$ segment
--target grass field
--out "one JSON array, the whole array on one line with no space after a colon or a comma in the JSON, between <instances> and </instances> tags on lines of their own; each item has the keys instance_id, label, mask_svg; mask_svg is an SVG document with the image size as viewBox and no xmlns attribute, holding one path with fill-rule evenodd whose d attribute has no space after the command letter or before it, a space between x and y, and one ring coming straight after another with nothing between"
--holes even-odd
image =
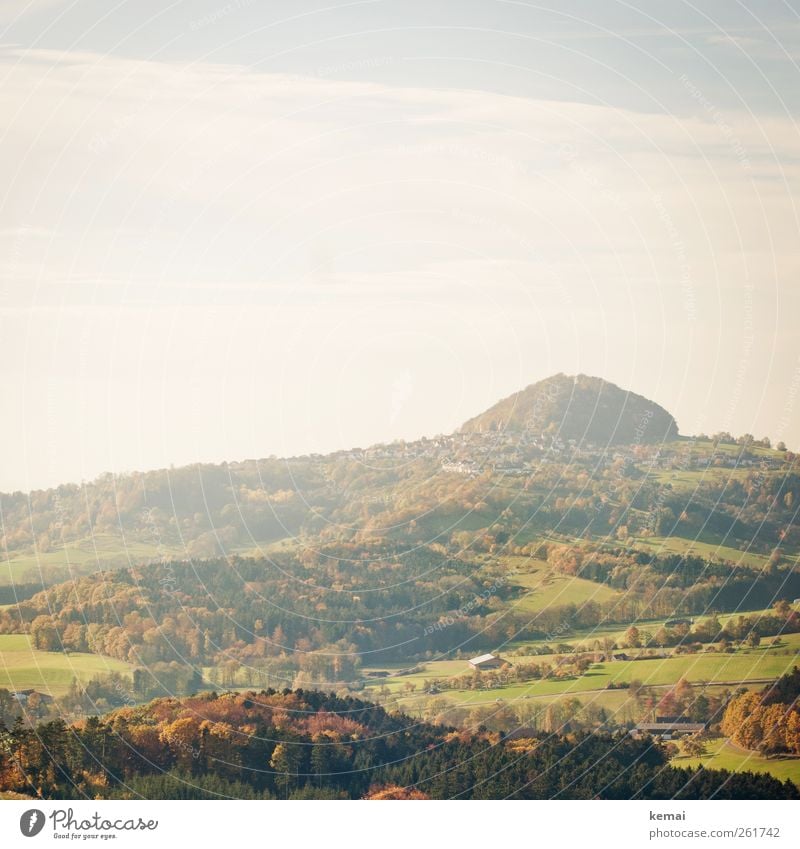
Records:
<instances>
[{"instance_id":1,"label":"grass field","mask_svg":"<svg viewBox=\"0 0 800 849\"><path fill-rule=\"evenodd\" d=\"M449 704L451 708L456 709L501 701L517 711L524 705L537 708L543 712L550 703L562 701L567 698L576 698L585 706L590 706L606 709L610 722L624 725L637 721L640 717L640 708L627 689L599 690L575 696L563 693L545 694L536 694L524 693L513 698L508 696L506 691L491 691L491 698L485 698L481 701L470 702L448 698L452 695L448 690L438 697ZM426 694L399 695L390 705L410 715L425 719L424 710L427 702L431 697ZM722 685L709 685L701 689L708 696L717 696L732 688ZM747 689L761 690L762 684L751 684ZM657 692L665 692L667 687L658 687Z\"/></svg>"},{"instance_id":2,"label":"grass field","mask_svg":"<svg viewBox=\"0 0 800 849\"><path fill-rule=\"evenodd\" d=\"M626 544L651 555L662 554L689 554L713 560L727 560L733 563L754 568L762 568L768 559L766 555L751 551L745 551L736 547L738 540L730 539L724 542L721 537L709 534L693 538L673 536L630 537ZM545 536L540 537L544 541L550 541L577 547L594 547L600 542L604 548L617 548L619 543L606 538L575 537L569 535ZM787 557L797 557L797 552L784 552Z\"/></svg>"},{"instance_id":3,"label":"grass field","mask_svg":"<svg viewBox=\"0 0 800 849\"><path fill-rule=\"evenodd\" d=\"M740 684L775 678L789 671L799 662L800 636L795 634L783 639L779 648L765 646L755 649L743 649L731 654L706 653L644 660L619 661L595 664L580 678L539 680L486 690L444 690L441 695L461 704L480 704L502 698L508 700L582 694L593 697L597 691L603 691L611 684L628 683L637 680L648 686L661 686L675 684L683 677L695 684L724 685L733 689ZM405 690L404 684L413 684L421 692L426 679L458 677L471 671L466 660L449 660L427 663L416 673L368 681L368 686L378 688L382 686L399 695ZM509 658L512 663L530 660L541 662L553 661L553 656L542 655L537 657L514 656Z\"/></svg>"},{"instance_id":4,"label":"grass field","mask_svg":"<svg viewBox=\"0 0 800 849\"><path fill-rule=\"evenodd\" d=\"M715 447L712 440L701 440L688 437L682 437L675 441L666 443L663 448L678 451L685 451L691 441L691 451L700 454L722 453L733 455L738 455L742 453L742 446L737 443L718 443ZM785 459L785 452L779 451L775 448L766 448L762 446L752 444L746 449L749 453L759 457L778 459Z\"/></svg>"},{"instance_id":5,"label":"grass field","mask_svg":"<svg viewBox=\"0 0 800 849\"><path fill-rule=\"evenodd\" d=\"M503 653L512 655L529 653L535 646L542 646L558 642L567 645L586 645L607 637L618 643L623 640L626 631L629 626L616 623L599 625L593 628L566 632L555 640L537 640L513 641L501 649ZM721 614L717 617L722 625L741 616L757 618L775 612L770 609L761 609L757 610L744 610L733 613ZM668 620L664 618L650 620L636 620L634 623L640 631L648 631L654 635ZM794 646L796 643L800 647L798 635L788 635L782 638L784 645ZM707 616L697 616L694 621L702 621ZM771 637L764 637L765 642L769 642Z\"/></svg>"},{"instance_id":6,"label":"grass field","mask_svg":"<svg viewBox=\"0 0 800 849\"><path fill-rule=\"evenodd\" d=\"M0 635L0 687L15 690L33 688L53 696L60 696L67 692L73 678L83 681L113 672L130 675L131 667L124 662L93 654L79 653L44 652L32 649L28 635Z\"/></svg>"},{"instance_id":7,"label":"grass field","mask_svg":"<svg viewBox=\"0 0 800 849\"><path fill-rule=\"evenodd\" d=\"M533 613L551 607L572 604L580 605L588 601L600 603L606 602L618 596L618 592L604 585L577 577L551 574L545 562L527 561L531 567L531 571L516 575L513 580L514 584L523 588L527 591L523 598L511 603L515 610Z\"/></svg>"},{"instance_id":8,"label":"grass field","mask_svg":"<svg viewBox=\"0 0 800 849\"><path fill-rule=\"evenodd\" d=\"M671 685L684 678L694 683L728 683L731 689L749 680L773 679L789 671L797 661L796 657L765 655L759 658L749 656L737 657L733 655L726 664L717 656L668 658L668 659L597 664L581 677L568 680L543 680L484 691L446 691L447 697L459 702L474 704L495 700L499 697L510 699L543 695L590 695L596 691L605 689L609 683L628 683L637 680L648 686Z\"/></svg>"},{"instance_id":9,"label":"grass field","mask_svg":"<svg viewBox=\"0 0 800 849\"><path fill-rule=\"evenodd\" d=\"M73 569L81 574L114 566L119 567L146 561L157 556L159 552L155 546L137 542L126 545L120 537L108 534L99 534L82 540L68 543L62 547L43 553L23 554L9 558L0 567L0 584L16 583L40 580L40 570L64 569L66 573L65 578L69 577L69 570ZM173 553L178 556L177 548Z\"/></svg>"},{"instance_id":10,"label":"grass field","mask_svg":"<svg viewBox=\"0 0 800 849\"><path fill-rule=\"evenodd\" d=\"M161 547L141 541L124 541L121 537L110 534L97 534L79 541L71 542L57 549L44 553L28 553L10 557L0 564L0 586L13 583L38 582L41 578L41 572L56 569L65 570L59 580L66 580L74 573L83 575L91 572L140 564L166 556L181 559L188 557L186 549L180 546L163 544ZM290 538L230 550L245 556L258 557L273 551L289 551L298 544Z\"/></svg>"},{"instance_id":11,"label":"grass field","mask_svg":"<svg viewBox=\"0 0 800 849\"><path fill-rule=\"evenodd\" d=\"M699 758L688 758L682 755L672 759L671 764L678 767L695 767L701 764L706 768L725 769L732 771L750 771L760 773L769 773L782 780L790 780L800 785L800 758L783 757L767 758L740 748L725 738L716 738L707 743L707 754Z\"/></svg>"},{"instance_id":12,"label":"grass field","mask_svg":"<svg viewBox=\"0 0 800 849\"><path fill-rule=\"evenodd\" d=\"M693 555L713 560L727 560L737 564L757 568L761 567L767 562L767 557L761 554L743 551L734 547L708 541L689 539L681 537L654 537L644 538L634 538L634 546L651 554L673 553L683 555Z\"/></svg>"},{"instance_id":13,"label":"grass field","mask_svg":"<svg viewBox=\"0 0 800 849\"><path fill-rule=\"evenodd\" d=\"M648 471L648 480L654 481L660 484L669 484L675 492L692 492L700 485L712 483L717 484L736 479L743 480L752 472L752 468L742 468L738 469L713 467L698 469L657 470Z\"/></svg>"}]
</instances>

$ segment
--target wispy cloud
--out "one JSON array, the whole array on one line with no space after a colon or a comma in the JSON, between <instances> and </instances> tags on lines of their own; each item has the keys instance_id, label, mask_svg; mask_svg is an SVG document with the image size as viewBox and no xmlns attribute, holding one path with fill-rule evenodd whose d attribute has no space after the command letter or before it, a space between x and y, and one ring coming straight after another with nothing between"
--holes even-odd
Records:
<instances>
[{"instance_id":1,"label":"wispy cloud","mask_svg":"<svg viewBox=\"0 0 800 849\"><path fill-rule=\"evenodd\" d=\"M39 13L55 7L67 5L68 0L4 0L0 6L0 25L7 24L24 17Z\"/></svg>"},{"instance_id":2,"label":"wispy cloud","mask_svg":"<svg viewBox=\"0 0 800 849\"><path fill-rule=\"evenodd\" d=\"M187 446L176 434L197 430L186 376L232 402L237 434L209 434L214 456L254 456L262 445L314 450L397 435L437 431L433 410L443 403L456 424L476 403L466 400L462 386L504 375L497 397L535 379L529 369L601 371L619 377L631 363L649 377L669 362L677 388L690 363L737 362L738 290L749 284L769 293L753 307L791 336L793 312L766 312L792 292L784 282L800 265L795 200L800 182L796 128L792 120L719 108L700 84L698 97L675 80L683 108L667 113L583 102L503 96L488 92L262 73L235 65L141 61L95 54L8 50L0 52L0 177L7 197L0 213L2 312L6 344L23 353L24 366L0 364L9 393L35 443L38 404L50 395L68 409L71 391L81 393L92 470L155 464L127 451L127 444L164 447L156 462L181 461ZM315 396L346 423L348 436L321 432L325 423L291 417ZM142 440L125 417L132 407L164 413L144 423ZM287 392L285 429L273 414L279 388ZM5 422L7 441L14 441L16 422ZM753 352L768 369L771 351ZM689 321L688 293L699 322ZM102 444L116 448L112 463Z\"/></svg>"}]
</instances>

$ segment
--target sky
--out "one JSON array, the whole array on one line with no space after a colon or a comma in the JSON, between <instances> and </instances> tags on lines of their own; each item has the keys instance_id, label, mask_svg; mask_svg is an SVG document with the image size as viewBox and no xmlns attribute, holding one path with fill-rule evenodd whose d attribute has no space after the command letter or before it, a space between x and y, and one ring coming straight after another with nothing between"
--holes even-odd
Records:
<instances>
[{"instance_id":1,"label":"sky","mask_svg":"<svg viewBox=\"0 0 800 849\"><path fill-rule=\"evenodd\" d=\"M749 432L800 448L800 226L800 2L559 2L556 8L520 0L367 0L363 2L0 0L0 373L3 391L1 490L27 490L94 478L101 473L334 450L448 432L496 401L555 372L596 374L654 400L675 415L682 433Z\"/></svg>"}]
</instances>

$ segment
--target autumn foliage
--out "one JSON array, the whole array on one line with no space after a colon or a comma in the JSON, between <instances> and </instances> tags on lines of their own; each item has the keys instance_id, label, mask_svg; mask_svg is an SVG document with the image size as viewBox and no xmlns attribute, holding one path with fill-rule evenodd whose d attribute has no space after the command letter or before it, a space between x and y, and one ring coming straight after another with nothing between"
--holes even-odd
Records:
<instances>
[{"instance_id":1,"label":"autumn foliage","mask_svg":"<svg viewBox=\"0 0 800 849\"><path fill-rule=\"evenodd\" d=\"M800 706L797 699L800 694L800 670L796 667L792 672L782 677L776 684L767 686L761 693L745 692L731 700L724 714L721 730L736 743L748 749L757 750L765 754L785 754L800 755Z\"/></svg>"}]
</instances>

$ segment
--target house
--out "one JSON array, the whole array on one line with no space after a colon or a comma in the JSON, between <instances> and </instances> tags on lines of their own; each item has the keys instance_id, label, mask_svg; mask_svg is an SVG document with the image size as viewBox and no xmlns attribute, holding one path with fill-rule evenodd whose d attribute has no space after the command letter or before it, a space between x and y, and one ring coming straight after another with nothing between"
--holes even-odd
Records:
<instances>
[{"instance_id":1,"label":"house","mask_svg":"<svg viewBox=\"0 0 800 849\"><path fill-rule=\"evenodd\" d=\"M31 695L38 695L41 704L49 704L53 702L53 697L47 694L39 692L31 688L18 691L12 692L11 697L15 699L20 705L26 705Z\"/></svg>"},{"instance_id":2,"label":"house","mask_svg":"<svg viewBox=\"0 0 800 849\"><path fill-rule=\"evenodd\" d=\"M690 722L680 718L656 717L659 721L638 723L630 733L635 736L650 735L660 737L667 740L677 737L701 733L706 729L705 723ZM668 719L672 721L663 721Z\"/></svg>"},{"instance_id":3,"label":"house","mask_svg":"<svg viewBox=\"0 0 800 849\"><path fill-rule=\"evenodd\" d=\"M482 670L501 667L505 662L503 659L490 653L489 653L469 659L469 664L473 669Z\"/></svg>"},{"instance_id":4,"label":"house","mask_svg":"<svg viewBox=\"0 0 800 849\"><path fill-rule=\"evenodd\" d=\"M665 627L672 628L681 626L685 626L690 627L693 623L693 619L689 618L676 618L665 621Z\"/></svg>"},{"instance_id":5,"label":"house","mask_svg":"<svg viewBox=\"0 0 800 849\"><path fill-rule=\"evenodd\" d=\"M631 659L629 655L625 653L618 653L613 655L613 659L616 661L627 661Z\"/></svg>"},{"instance_id":6,"label":"house","mask_svg":"<svg viewBox=\"0 0 800 849\"><path fill-rule=\"evenodd\" d=\"M538 733L535 728L522 726L512 730L507 733L504 738L506 740L529 739L534 739L538 737Z\"/></svg>"}]
</instances>

